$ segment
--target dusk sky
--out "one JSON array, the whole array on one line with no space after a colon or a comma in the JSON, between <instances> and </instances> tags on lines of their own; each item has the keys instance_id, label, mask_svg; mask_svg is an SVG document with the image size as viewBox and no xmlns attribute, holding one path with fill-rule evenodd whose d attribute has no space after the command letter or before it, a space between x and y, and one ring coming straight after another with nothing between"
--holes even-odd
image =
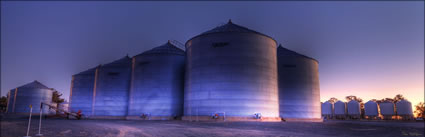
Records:
<instances>
[{"instance_id":1,"label":"dusk sky","mask_svg":"<svg viewBox=\"0 0 425 137\"><path fill-rule=\"evenodd\" d=\"M184 43L192 37L225 23L230 19L235 23L266 34L274 38L285 47L319 60L320 90L321 101L325 101L332 97L345 100L345 96L356 95L365 101L393 97L397 94L402 94L415 105L419 102L424 100L424 2L374 2L370 1L358 2L310 2L306 1L298 2L281 1L265 2L244 2L240 1L230 2L194 2L190 1L174 2L138 2L134 1L122 2L75 2L71 1L55 2L7 2L1 1L1 95L4 96L11 89L36 80L63 93L66 100L68 100L71 83L72 75L96 66L100 64L105 64L128 55L133 56L152 48L163 44L168 40L176 40Z\"/></svg>"}]
</instances>

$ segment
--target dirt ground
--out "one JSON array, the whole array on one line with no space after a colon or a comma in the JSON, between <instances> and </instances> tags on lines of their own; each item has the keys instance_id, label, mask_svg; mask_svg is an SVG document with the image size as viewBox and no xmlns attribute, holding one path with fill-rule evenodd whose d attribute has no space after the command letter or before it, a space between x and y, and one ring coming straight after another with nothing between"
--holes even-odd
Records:
<instances>
[{"instance_id":1,"label":"dirt ground","mask_svg":"<svg viewBox=\"0 0 425 137\"><path fill-rule=\"evenodd\" d=\"M320 123L288 122L199 122L177 121L140 121L118 120L77 120L55 119L43 119L41 132L46 137L66 137L70 136L75 137L214 137L229 136L252 137L263 137L267 136L274 137L319 137L323 136L346 137L365 136L378 137L393 137L420 136L424 136L424 122L381 122L359 121L328 121ZM26 131L28 119L7 119L3 118L1 122L1 137L21 137L26 135ZM35 117L31 123L30 136L34 136L38 131L38 119Z\"/></svg>"}]
</instances>

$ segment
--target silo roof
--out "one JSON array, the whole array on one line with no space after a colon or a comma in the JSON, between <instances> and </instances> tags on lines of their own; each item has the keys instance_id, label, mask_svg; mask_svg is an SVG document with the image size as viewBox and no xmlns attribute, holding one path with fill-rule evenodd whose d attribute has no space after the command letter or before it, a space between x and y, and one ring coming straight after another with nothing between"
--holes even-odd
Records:
<instances>
[{"instance_id":1,"label":"silo roof","mask_svg":"<svg viewBox=\"0 0 425 137\"><path fill-rule=\"evenodd\" d=\"M144 52L138 55L135 56L145 55L160 54L170 54L185 55L185 51L179 48L176 45L172 44L169 40L168 42L158 47L153 48L150 50Z\"/></svg>"},{"instance_id":2,"label":"silo roof","mask_svg":"<svg viewBox=\"0 0 425 137\"><path fill-rule=\"evenodd\" d=\"M314 60L314 61L318 62L318 60L314 59L315 58L309 57L307 56L296 52L283 47L282 45L279 45L277 49L277 56L298 56Z\"/></svg>"},{"instance_id":3,"label":"silo roof","mask_svg":"<svg viewBox=\"0 0 425 137\"><path fill-rule=\"evenodd\" d=\"M230 20L229 19L228 23L214 28L205 32L202 33L194 37L189 40L187 41L189 41L197 37L210 34L219 33L227 33L231 32L246 33L252 33L262 35L267 37L273 40L277 43L275 39L271 37L262 33L249 29L240 25L235 24Z\"/></svg>"},{"instance_id":4,"label":"silo roof","mask_svg":"<svg viewBox=\"0 0 425 137\"><path fill-rule=\"evenodd\" d=\"M103 65L102 67L116 66L125 65L129 65L127 64L131 63L131 58L128 56L126 56L122 58L114 61L110 63Z\"/></svg>"},{"instance_id":5,"label":"silo roof","mask_svg":"<svg viewBox=\"0 0 425 137\"><path fill-rule=\"evenodd\" d=\"M50 88L41 83L36 80L32 82L19 87L17 88L31 88L46 89L50 89Z\"/></svg>"},{"instance_id":6,"label":"silo roof","mask_svg":"<svg viewBox=\"0 0 425 137\"><path fill-rule=\"evenodd\" d=\"M91 74L95 73L96 69L102 65L98 65L100 66L97 66L93 68L91 68L89 69L76 74L74 75L84 75Z\"/></svg>"}]
</instances>

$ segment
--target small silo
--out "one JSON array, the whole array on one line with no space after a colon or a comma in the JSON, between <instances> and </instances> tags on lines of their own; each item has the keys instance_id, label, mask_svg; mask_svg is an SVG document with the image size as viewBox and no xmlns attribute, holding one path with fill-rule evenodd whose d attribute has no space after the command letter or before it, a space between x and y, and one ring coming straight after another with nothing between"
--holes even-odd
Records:
<instances>
[{"instance_id":1,"label":"small silo","mask_svg":"<svg viewBox=\"0 0 425 137\"><path fill-rule=\"evenodd\" d=\"M321 108L322 116L326 118L327 119L331 119L333 114L333 103L332 103L328 101L324 102L326 103L322 103Z\"/></svg>"},{"instance_id":2,"label":"small silo","mask_svg":"<svg viewBox=\"0 0 425 137\"><path fill-rule=\"evenodd\" d=\"M387 120L392 119L392 118L395 114L395 107L393 102L385 101L386 102L379 103L380 112L381 114L384 118L385 119Z\"/></svg>"},{"instance_id":3,"label":"small silo","mask_svg":"<svg viewBox=\"0 0 425 137\"><path fill-rule=\"evenodd\" d=\"M334 103L334 114L337 119L345 119L346 117L346 103L345 103L341 101L336 101L338 102Z\"/></svg>"},{"instance_id":4,"label":"small silo","mask_svg":"<svg viewBox=\"0 0 425 137\"><path fill-rule=\"evenodd\" d=\"M279 103L280 115L283 119L287 120L298 121L321 121L320 96L319 78L318 67L318 61L312 58L306 56L287 49L280 45L277 49L278 75Z\"/></svg>"},{"instance_id":5,"label":"small silo","mask_svg":"<svg viewBox=\"0 0 425 137\"><path fill-rule=\"evenodd\" d=\"M140 118L153 120L158 119L173 119L177 117L181 117L183 112L184 77L185 52L169 42L163 45L144 52L133 57L132 85L130 90L129 107L127 119L138 119ZM144 115L143 118L139 116Z\"/></svg>"},{"instance_id":6,"label":"small silo","mask_svg":"<svg viewBox=\"0 0 425 137\"><path fill-rule=\"evenodd\" d=\"M396 103L396 111L398 116L402 116L400 117L404 120L409 120L413 119L413 115L412 106L410 102L406 100L402 100Z\"/></svg>"},{"instance_id":7,"label":"small silo","mask_svg":"<svg viewBox=\"0 0 425 137\"><path fill-rule=\"evenodd\" d=\"M92 116L93 110L93 97L97 70L101 66L97 66L97 67L89 69L85 71L79 73L72 76L71 89L70 93L69 110L72 112L77 112L81 110L82 114L89 117Z\"/></svg>"},{"instance_id":8,"label":"small silo","mask_svg":"<svg viewBox=\"0 0 425 137\"><path fill-rule=\"evenodd\" d=\"M279 114L278 89L277 80L277 63L276 50L277 44L275 40L268 36L241 26L235 24L230 21L226 24L212 29L192 38L186 42L186 54L187 58L186 63L185 83L184 106L184 115L183 120L213 120L211 116L217 114L219 119L226 117L226 120L239 120L248 121L252 120L269 121L280 121Z\"/></svg>"},{"instance_id":9,"label":"small silo","mask_svg":"<svg viewBox=\"0 0 425 137\"><path fill-rule=\"evenodd\" d=\"M368 119L374 119L378 118L379 114L378 108L378 104L374 101L370 100L371 101L366 102L364 106L365 108L365 117L366 115Z\"/></svg>"},{"instance_id":10,"label":"small silo","mask_svg":"<svg viewBox=\"0 0 425 137\"><path fill-rule=\"evenodd\" d=\"M30 107L28 106L32 105L33 111L33 113L38 113L40 112L40 108L41 102L45 103L52 104L53 89L49 88L38 81L34 81L34 82L29 83L14 89L9 92L10 96L9 102L10 104L8 107L7 113L23 114L27 114L30 113ZM47 107L43 107L43 113L48 114L53 112Z\"/></svg>"},{"instance_id":11,"label":"small silo","mask_svg":"<svg viewBox=\"0 0 425 137\"><path fill-rule=\"evenodd\" d=\"M103 65L99 68L95 85L94 90L94 114L93 118L113 118L124 119L127 114L128 110L128 100L130 83L131 75L131 58L125 55L125 57L107 64Z\"/></svg>"},{"instance_id":12,"label":"small silo","mask_svg":"<svg viewBox=\"0 0 425 137\"><path fill-rule=\"evenodd\" d=\"M354 119L359 119L361 114L360 105L360 103L355 100L352 100L348 102L347 105L347 113L349 117L349 118Z\"/></svg>"}]
</instances>

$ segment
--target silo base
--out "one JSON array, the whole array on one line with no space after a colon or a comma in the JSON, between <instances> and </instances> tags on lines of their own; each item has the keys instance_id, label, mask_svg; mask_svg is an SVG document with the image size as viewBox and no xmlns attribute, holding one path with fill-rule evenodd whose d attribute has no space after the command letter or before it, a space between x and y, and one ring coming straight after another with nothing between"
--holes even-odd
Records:
<instances>
[{"instance_id":1,"label":"silo base","mask_svg":"<svg viewBox=\"0 0 425 137\"><path fill-rule=\"evenodd\" d=\"M87 119L125 119L125 116L88 116Z\"/></svg>"},{"instance_id":2,"label":"silo base","mask_svg":"<svg viewBox=\"0 0 425 137\"><path fill-rule=\"evenodd\" d=\"M126 119L129 120L177 120L181 119L179 117L169 116L151 116L143 118L140 116L127 116Z\"/></svg>"},{"instance_id":3,"label":"silo base","mask_svg":"<svg viewBox=\"0 0 425 137\"><path fill-rule=\"evenodd\" d=\"M184 116L183 115L182 120L189 121L215 121L219 122L228 121L249 121L266 122L280 122L282 121L280 117L263 117L260 119L256 119L253 117L244 117L226 116L225 118L221 116L220 117L215 119L210 116Z\"/></svg>"},{"instance_id":4,"label":"silo base","mask_svg":"<svg viewBox=\"0 0 425 137\"><path fill-rule=\"evenodd\" d=\"M323 122L323 119L321 118L283 118L285 122Z\"/></svg>"}]
</instances>

